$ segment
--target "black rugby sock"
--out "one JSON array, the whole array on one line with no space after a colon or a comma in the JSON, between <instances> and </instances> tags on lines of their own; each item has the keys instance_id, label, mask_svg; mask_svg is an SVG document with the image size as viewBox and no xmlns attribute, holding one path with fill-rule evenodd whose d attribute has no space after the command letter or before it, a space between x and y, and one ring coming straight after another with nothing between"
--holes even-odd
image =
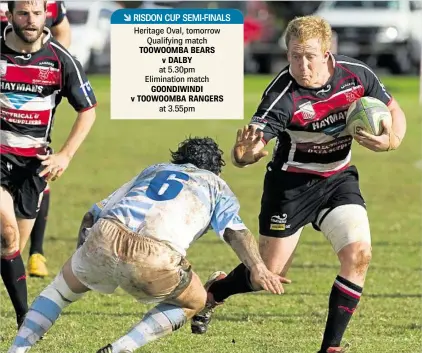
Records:
<instances>
[{"instance_id":1,"label":"black rugby sock","mask_svg":"<svg viewBox=\"0 0 422 353\"><path fill-rule=\"evenodd\" d=\"M227 298L232 295L240 293L245 293L255 291L251 288L250 279L250 272L243 263L242 263L233 270L228 274L226 278L214 282L207 291L212 293L215 301L220 302L224 301Z\"/></svg>"},{"instance_id":2,"label":"black rugby sock","mask_svg":"<svg viewBox=\"0 0 422 353\"><path fill-rule=\"evenodd\" d=\"M28 311L26 277L24 264L19 250L17 252L11 255L1 257L0 266L1 277L8 292L16 313L17 321L19 324Z\"/></svg>"},{"instance_id":3,"label":"black rugby sock","mask_svg":"<svg viewBox=\"0 0 422 353\"><path fill-rule=\"evenodd\" d=\"M44 192L39 212L32 230L30 238L31 238L31 243L29 253L31 255L38 253L42 255L44 254L43 249L43 245L45 232L50 201L50 190Z\"/></svg>"},{"instance_id":4,"label":"black rugby sock","mask_svg":"<svg viewBox=\"0 0 422 353\"><path fill-rule=\"evenodd\" d=\"M329 311L324 334L323 341L321 347L321 352L325 353L329 347L338 347L340 344L349 322L358 304L363 288L338 275L333 285L329 300Z\"/></svg>"}]
</instances>

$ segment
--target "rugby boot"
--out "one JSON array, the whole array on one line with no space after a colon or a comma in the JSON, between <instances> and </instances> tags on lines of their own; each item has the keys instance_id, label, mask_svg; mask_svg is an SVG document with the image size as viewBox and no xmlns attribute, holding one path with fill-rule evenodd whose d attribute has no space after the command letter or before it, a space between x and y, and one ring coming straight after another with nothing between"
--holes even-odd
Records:
<instances>
[{"instance_id":1,"label":"rugby boot","mask_svg":"<svg viewBox=\"0 0 422 353\"><path fill-rule=\"evenodd\" d=\"M113 345L109 344L108 345L104 347L97 351L97 353L113 353L112 346ZM120 353L132 353L131 351L127 350L123 351L118 352Z\"/></svg>"},{"instance_id":2,"label":"rugby boot","mask_svg":"<svg viewBox=\"0 0 422 353\"><path fill-rule=\"evenodd\" d=\"M326 352L327 353L345 353L350 347L351 346L347 343L344 347L329 347ZM324 353L320 351L319 351L318 353Z\"/></svg>"},{"instance_id":3,"label":"rugby boot","mask_svg":"<svg viewBox=\"0 0 422 353\"><path fill-rule=\"evenodd\" d=\"M40 277L42 278L48 276L48 270L46 264L46 258L42 255L38 253L31 255L28 262L28 266L27 270L30 277Z\"/></svg>"}]
</instances>

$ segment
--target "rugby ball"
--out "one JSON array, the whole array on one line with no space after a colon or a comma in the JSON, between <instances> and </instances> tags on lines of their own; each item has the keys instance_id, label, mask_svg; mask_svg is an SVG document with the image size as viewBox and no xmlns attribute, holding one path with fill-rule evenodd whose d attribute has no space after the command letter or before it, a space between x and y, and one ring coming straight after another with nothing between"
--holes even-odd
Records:
<instances>
[{"instance_id":1,"label":"rugby ball","mask_svg":"<svg viewBox=\"0 0 422 353\"><path fill-rule=\"evenodd\" d=\"M387 106L381 101L372 97L362 97L352 103L347 111L346 120L346 129L353 137L359 130L363 130L373 135L380 136L383 130L382 121L386 121L387 125L391 126L392 122L391 114Z\"/></svg>"}]
</instances>

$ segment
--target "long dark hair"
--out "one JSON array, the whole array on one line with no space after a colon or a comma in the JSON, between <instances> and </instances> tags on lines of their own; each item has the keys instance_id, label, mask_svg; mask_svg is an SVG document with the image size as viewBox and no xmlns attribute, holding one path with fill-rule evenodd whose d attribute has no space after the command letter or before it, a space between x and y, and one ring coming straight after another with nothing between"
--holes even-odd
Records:
<instances>
[{"instance_id":1,"label":"long dark hair","mask_svg":"<svg viewBox=\"0 0 422 353\"><path fill-rule=\"evenodd\" d=\"M180 143L176 152L171 151L172 163L177 164L185 164L190 163L196 166L196 167L210 171L216 174L220 174L223 166L225 166L225 162L222 157L223 152L212 138L208 137L201 138L197 137L192 138L190 136L189 138Z\"/></svg>"}]
</instances>

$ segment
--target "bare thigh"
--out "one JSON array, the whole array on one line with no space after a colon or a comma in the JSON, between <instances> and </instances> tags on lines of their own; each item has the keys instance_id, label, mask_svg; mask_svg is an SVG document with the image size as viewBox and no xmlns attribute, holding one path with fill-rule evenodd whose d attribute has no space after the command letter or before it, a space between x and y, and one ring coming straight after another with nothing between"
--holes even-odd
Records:
<instances>
[{"instance_id":1,"label":"bare thigh","mask_svg":"<svg viewBox=\"0 0 422 353\"><path fill-rule=\"evenodd\" d=\"M89 288L87 287L81 282L78 279L74 274L72 270L72 260L70 257L64 265L62 269L63 277L69 288L72 292L77 293L83 293L89 291Z\"/></svg>"}]
</instances>

